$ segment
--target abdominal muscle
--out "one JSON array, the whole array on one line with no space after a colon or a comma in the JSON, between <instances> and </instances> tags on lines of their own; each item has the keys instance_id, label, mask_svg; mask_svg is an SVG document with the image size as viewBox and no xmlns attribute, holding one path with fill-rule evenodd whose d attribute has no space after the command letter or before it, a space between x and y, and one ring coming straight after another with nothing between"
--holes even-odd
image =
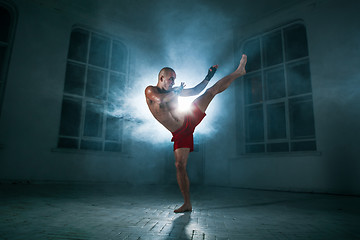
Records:
<instances>
[{"instance_id":1,"label":"abdominal muscle","mask_svg":"<svg viewBox=\"0 0 360 240\"><path fill-rule=\"evenodd\" d=\"M161 124L171 132L173 132L180 128L183 125L184 121L184 114L179 112L177 109L176 110L168 111L170 110L166 111L166 110L162 112L161 109L158 116L154 116Z\"/></svg>"},{"instance_id":2,"label":"abdominal muscle","mask_svg":"<svg viewBox=\"0 0 360 240\"><path fill-rule=\"evenodd\" d=\"M171 132L173 132L180 128L183 125L184 121L184 113L179 111L176 103L159 104L152 102L148 102L148 105L151 112L156 119L166 128Z\"/></svg>"}]
</instances>

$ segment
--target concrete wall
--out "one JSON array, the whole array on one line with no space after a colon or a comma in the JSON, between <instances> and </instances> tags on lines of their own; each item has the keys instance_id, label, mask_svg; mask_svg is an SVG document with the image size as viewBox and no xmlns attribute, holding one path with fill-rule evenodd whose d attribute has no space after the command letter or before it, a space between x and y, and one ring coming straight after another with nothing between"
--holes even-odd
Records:
<instances>
[{"instance_id":1,"label":"concrete wall","mask_svg":"<svg viewBox=\"0 0 360 240\"><path fill-rule=\"evenodd\" d=\"M98 31L113 35L121 39L126 43L133 42L132 37L139 38L131 29L124 28L121 23L116 24L112 21L105 18L97 19L95 13L87 10L82 12L77 9L57 9L55 5L48 5L34 1L21 0L13 2L18 11L18 19L2 112L0 126L0 141L4 148L0 150L0 179L5 180L54 181L85 181L138 182L155 183L161 181L164 175L152 173L162 168L165 157L151 151L150 146L142 146L143 151L136 154L129 154L132 142L128 140L126 152L122 154L98 152L84 152L64 151L56 148L60 122L60 115L65 75L67 52L71 31L74 25L86 26ZM147 157L159 160L146 163L141 160Z\"/></svg>"},{"instance_id":2,"label":"concrete wall","mask_svg":"<svg viewBox=\"0 0 360 240\"><path fill-rule=\"evenodd\" d=\"M125 182L138 183L175 183L174 169L170 141L171 135L164 130L157 130L152 137L164 134L167 140L155 145L142 138L133 138L130 132L137 132L139 125L126 128L130 135L126 139L126 153L79 152L63 151L56 148L58 135L68 46L72 27L78 25L113 35L123 40L130 50L129 79L128 88L140 97L136 99L144 109L143 89L150 84L155 84L157 71L175 57L183 63L175 65L198 75L207 72L201 70L215 63L219 63L221 67L216 76L220 77L230 72L239 59L238 48L245 39L297 19L303 19L307 30L315 115L316 133L318 152L307 154L276 154L254 157L239 155L237 148L244 142L236 137L236 130L242 127L236 113L241 110L235 101L242 93L237 90L235 84L213 101L199 130L200 142L200 152L192 154L189 164L189 174L194 183L204 183L210 185L300 191L360 194L359 156L356 147L360 133L358 121L360 113L359 102L359 19L356 10L360 7L358 1L319 0L289 1L264 1L260 4L249 1L208 1L198 5L188 2L176 4L175 13L189 13L182 17L169 11L150 10L151 4L146 1L142 4L128 6L116 1L76 1L15 0L9 1L18 9L18 18L0 123L0 180ZM154 121L150 124L157 129L160 125Z\"/></svg>"},{"instance_id":3,"label":"concrete wall","mask_svg":"<svg viewBox=\"0 0 360 240\"><path fill-rule=\"evenodd\" d=\"M314 109L317 146L317 152L312 154L272 154L267 156L255 157L230 153L228 159L230 174L230 184L233 186L253 188L299 191L322 192L350 194L360 194L360 168L358 146L360 134L360 125L358 120L360 116L359 102L360 98L360 75L358 71L360 49L359 16L357 10L360 6L359 1L308 1L275 13L267 17L242 26L237 31L238 42L240 45L242 40L297 19L302 19L307 29Z\"/></svg>"},{"instance_id":4,"label":"concrete wall","mask_svg":"<svg viewBox=\"0 0 360 240\"><path fill-rule=\"evenodd\" d=\"M147 1L130 3L115 1L84 0L80 1L65 0L61 1L35 0L5 0L16 8L18 13L16 29L0 121L0 180L5 181L58 182L89 182L168 183L175 184L176 180L170 133L154 120L147 108L144 97L144 90L147 85L156 84L158 71L163 67L172 63L177 69L193 67L192 71L197 70L196 65L204 63L198 56L198 52L211 49L212 54L217 55L225 48L215 50L213 45L231 42L232 32L223 28L201 31L198 25L203 25L203 20L192 21L185 15L188 8L179 2L180 7L167 12L159 9L159 5ZM57 145L68 49L71 31L76 25L121 39L130 52L128 84L127 89L129 93L125 111L134 113L136 120L127 124L124 135L125 145L124 153L116 153L85 151L73 151L58 149ZM203 152L193 153L192 158L199 158L198 163L189 168L194 183L203 183ZM184 20L180 21L173 14L180 11ZM201 73L205 76L210 65L206 64ZM204 39L210 39L208 35L212 35L212 41L204 42ZM232 60L233 54L224 58ZM163 8L168 9L169 5L164 4ZM198 5L198 11L205 11ZM205 26L207 30L213 27ZM190 87L192 82L187 82Z\"/></svg>"}]
</instances>

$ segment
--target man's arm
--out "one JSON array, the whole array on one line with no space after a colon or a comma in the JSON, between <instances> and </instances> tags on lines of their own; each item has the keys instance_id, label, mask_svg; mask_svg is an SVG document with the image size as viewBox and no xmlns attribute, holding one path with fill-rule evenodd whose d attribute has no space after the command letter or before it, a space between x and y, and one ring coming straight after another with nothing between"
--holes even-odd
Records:
<instances>
[{"instance_id":1,"label":"man's arm","mask_svg":"<svg viewBox=\"0 0 360 240\"><path fill-rule=\"evenodd\" d=\"M183 90L180 95L181 96L185 97L187 96L191 96L198 95L200 92L204 90L207 85L212 77L213 77L218 67L218 65L213 65L215 66L210 67L208 71L208 73L204 80L194 87L193 88L183 89Z\"/></svg>"},{"instance_id":2,"label":"man's arm","mask_svg":"<svg viewBox=\"0 0 360 240\"><path fill-rule=\"evenodd\" d=\"M157 88L152 86L148 86L145 90L145 94L146 98L150 100L159 104L169 102L175 97L179 96L179 93L172 91L161 93Z\"/></svg>"},{"instance_id":3,"label":"man's arm","mask_svg":"<svg viewBox=\"0 0 360 240\"><path fill-rule=\"evenodd\" d=\"M205 88L209 82L210 81L208 81L204 79L204 80L194 87L192 88L183 89L183 90L180 95L180 96L185 97L198 95L204 88L205 90Z\"/></svg>"}]
</instances>

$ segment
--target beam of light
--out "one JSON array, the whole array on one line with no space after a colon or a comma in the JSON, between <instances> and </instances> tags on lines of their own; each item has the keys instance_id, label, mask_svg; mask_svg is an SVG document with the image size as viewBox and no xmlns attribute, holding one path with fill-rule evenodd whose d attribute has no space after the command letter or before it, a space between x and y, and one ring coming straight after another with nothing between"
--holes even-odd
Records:
<instances>
[{"instance_id":1,"label":"beam of light","mask_svg":"<svg viewBox=\"0 0 360 240\"><path fill-rule=\"evenodd\" d=\"M171 144L170 140L173 135L153 117L146 103L145 94L145 88L150 85L156 86L158 73L162 67L166 66L171 67L175 70L177 77L175 81L175 86L179 86L181 82L185 82L187 88L194 87L204 79L208 71L209 67L215 64L220 64L220 68L215 75L213 79L203 92L196 96L190 97L179 97L178 102L180 111L186 111L194 100L224 75L221 71L223 71L222 66L226 66L230 64L221 64L221 60L213 56L214 52L205 53L207 49L215 49L204 43L197 43L200 46L196 48L193 47L196 41L192 41L191 37L184 37L186 41L179 43L180 47L171 41L164 43L164 54L165 58L160 60L147 59L142 51L138 52L140 60L136 66L136 74L130 77L128 87L125 91L125 94L117 96L119 101L123 103L120 109L115 109L112 115L125 119L124 132L130 140L140 141L156 145L161 144ZM206 112L207 115L201 123L196 127L195 133L201 135L207 135L212 133L217 130L215 121L218 116L216 112L219 107L217 98L211 102Z\"/></svg>"},{"instance_id":2,"label":"beam of light","mask_svg":"<svg viewBox=\"0 0 360 240\"><path fill-rule=\"evenodd\" d=\"M203 1L190 4L195 11L188 11L188 9L178 8L169 9L169 4L151 4L152 8L147 9L146 13L150 13L152 25L151 35L126 34L121 31L118 35L124 35L124 39L131 52L127 89L115 96L123 105L105 113L119 118L123 120L124 124L123 134L127 140L140 141L156 145L164 143L171 144L171 133L153 117L146 103L144 93L145 88L150 85L155 86L157 82L157 75L161 68L167 66L173 68L177 74L176 85L179 86L181 82L185 82L187 87L192 87L201 82L206 75L209 67L215 64L220 64L225 59L231 58L233 33L232 28L227 27L228 30L224 30L224 26L231 26L232 20L225 14ZM224 116L224 108L220 110L216 99L210 105L206 112L207 116L194 131L198 135L209 134L218 129L215 121L219 116L214 111L221 112ZM179 98L179 107L180 111L186 111L197 96ZM211 86L222 74L217 73L207 88ZM181 21L175 16L183 16ZM228 66L229 61L222 66Z\"/></svg>"},{"instance_id":3,"label":"beam of light","mask_svg":"<svg viewBox=\"0 0 360 240\"><path fill-rule=\"evenodd\" d=\"M146 103L144 91L147 86L151 85L155 86L157 82L156 78L158 69L153 69L144 72L144 76L140 76L132 82L132 85L124 92L127 92L117 96L117 99L124 104L106 113L124 120L124 131L125 137L136 141L145 142L156 145L161 144L171 144L170 140L172 136L170 132L153 117ZM217 101L213 101L206 111L207 115L196 129L194 134L207 135L214 132L216 129L213 123L216 118L216 113L218 106ZM193 87L202 80L207 72L207 68L202 66L204 72L200 74L195 70L181 68L177 71L179 79L176 80L176 85L183 81L186 82L186 87ZM188 97L179 97L178 101L179 105L179 110L185 113L189 108L192 102L206 90L196 96ZM146 81L142 81L139 79L149 79ZM196 81L193 76L196 76ZM205 64L210 66L212 64ZM154 76L149 78L148 76ZM211 86L210 84L207 88Z\"/></svg>"},{"instance_id":4,"label":"beam of light","mask_svg":"<svg viewBox=\"0 0 360 240\"><path fill-rule=\"evenodd\" d=\"M123 105L106 114L108 114L119 118L124 121L124 131L123 131L127 138L137 141L150 143L155 145L160 144L171 144L170 140L172 136L171 133L154 118L149 110L145 100L144 91L147 85L146 83L140 83L141 86L137 86L131 90L125 95L119 96L119 100L123 101ZM216 117L212 114L213 110L213 107L207 109L211 114L206 117L201 124L197 127L195 132L201 135L208 134L214 131L214 129L211 124L213 117ZM179 110L185 113L189 108L191 104L198 96L194 96L192 97L179 97ZM216 103L212 104L216 106Z\"/></svg>"},{"instance_id":5,"label":"beam of light","mask_svg":"<svg viewBox=\"0 0 360 240\"><path fill-rule=\"evenodd\" d=\"M221 68L207 87L208 88L218 80L223 73L219 72L225 70L223 66L232 66L232 63L229 64L229 59L232 55L225 49L232 49L233 43L232 41L233 31L225 31L218 26L228 26L230 20L217 9L212 9L210 5L199 3L192 6L198 10L196 16L191 13L177 9L154 15L154 30L157 34L156 41L146 41L147 44L136 40L131 43L133 51L134 66L131 67L134 69L133 75L129 77L129 86L125 96L118 96L123 103L123 109L119 109L118 113L126 117L125 132L133 140L141 141L152 144L171 144L170 140L173 135L153 117L146 103L144 92L145 88L150 85L156 86L158 73L162 67L170 67L175 70L177 77L174 85L179 86L181 82L185 82L187 89L195 86L203 80L207 73L209 67L219 63ZM206 111L207 115L196 129L195 133L201 135L206 135L212 133L217 130L216 119L220 116L215 112L219 110L218 100L214 100L210 105ZM179 97L179 111L186 111L190 105L201 93L197 96L191 97ZM186 16L183 21L179 21L172 16L179 14ZM226 64L222 64L222 60L226 60ZM224 109L220 111L224 116ZM159 8L154 8L157 13ZM148 44L152 44L150 48Z\"/></svg>"},{"instance_id":6,"label":"beam of light","mask_svg":"<svg viewBox=\"0 0 360 240\"><path fill-rule=\"evenodd\" d=\"M126 96L122 96L121 99L124 102L123 107L116 109L112 112L108 113L124 120L124 131L125 137L137 141L146 142L150 142L154 144L169 142L171 135L162 125L155 120L150 111L146 103L145 98L143 91L136 92L130 93Z\"/></svg>"},{"instance_id":7,"label":"beam of light","mask_svg":"<svg viewBox=\"0 0 360 240\"><path fill-rule=\"evenodd\" d=\"M184 113L188 111L190 108L191 104L196 97L179 97L178 102L178 109L179 111Z\"/></svg>"}]
</instances>

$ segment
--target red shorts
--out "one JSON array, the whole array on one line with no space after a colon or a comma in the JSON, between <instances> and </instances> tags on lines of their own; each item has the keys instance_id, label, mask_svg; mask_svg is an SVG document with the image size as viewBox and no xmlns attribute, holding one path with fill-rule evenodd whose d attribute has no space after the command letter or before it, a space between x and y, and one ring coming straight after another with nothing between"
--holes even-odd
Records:
<instances>
[{"instance_id":1,"label":"red shorts","mask_svg":"<svg viewBox=\"0 0 360 240\"><path fill-rule=\"evenodd\" d=\"M201 112L201 111L196 104L192 103L191 105L191 109L189 113L185 115L184 122L184 124L178 129L174 132L172 132L173 137L170 141L174 142L174 151L179 148L190 148L190 152L192 152L194 148L193 137L193 133L195 129L195 128L202 120L206 115L205 113Z\"/></svg>"}]
</instances>

